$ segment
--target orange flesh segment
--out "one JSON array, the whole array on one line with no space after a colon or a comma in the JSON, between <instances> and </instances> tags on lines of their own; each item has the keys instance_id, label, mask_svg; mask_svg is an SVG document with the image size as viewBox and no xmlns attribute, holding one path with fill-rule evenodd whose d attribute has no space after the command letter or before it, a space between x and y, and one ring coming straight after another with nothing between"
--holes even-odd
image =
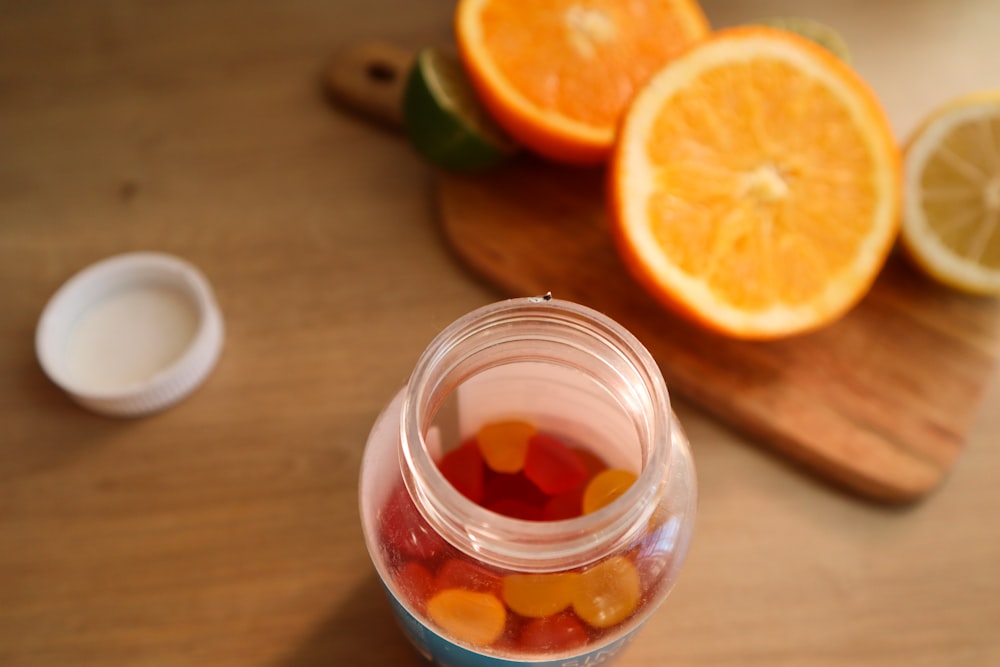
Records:
<instances>
[{"instance_id":1,"label":"orange flesh segment","mask_svg":"<svg viewBox=\"0 0 1000 667\"><path fill-rule=\"evenodd\" d=\"M785 62L763 59L709 70L677 92L669 105L662 108L647 146L659 191L649 202L648 213L658 242L682 270L702 278L719 297L741 308L763 310L777 303L799 305L817 297L826 287L826 276L845 270L854 260L857 246L868 233L868 224L879 202L871 176L874 166L870 153L834 94Z\"/></svg>"},{"instance_id":2,"label":"orange flesh segment","mask_svg":"<svg viewBox=\"0 0 1000 667\"><path fill-rule=\"evenodd\" d=\"M576 583L573 609L584 622L595 628L608 628L624 620L636 610L641 598L640 577L633 563L625 557L615 556L580 574Z\"/></svg>"},{"instance_id":3,"label":"orange flesh segment","mask_svg":"<svg viewBox=\"0 0 1000 667\"><path fill-rule=\"evenodd\" d=\"M457 588L441 590L428 601L426 606L428 615L440 628L460 641L475 645L485 646L494 643L502 634L506 624L506 611L503 604L494 595Z\"/></svg>"},{"instance_id":4,"label":"orange flesh segment","mask_svg":"<svg viewBox=\"0 0 1000 667\"><path fill-rule=\"evenodd\" d=\"M535 0L527 12L523 3L494 1L486 3L481 14L483 48L490 54L501 73L535 107L558 110L561 115L586 125L609 128L613 126L638 87L666 62L686 47L704 28L700 21L692 21L687 12L680 12L673 6L688 3L666 2L643 2L643 12L632 11L631 5L615 0L584 3L568 0Z\"/></svg>"},{"instance_id":5,"label":"orange flesh segment","mask_svg":"<svg viewBox=\"0 0 1000 667\"><path fill-rule=\"evenodd\" d=\"M589 514L596 511L609 504L626 492L637 479L635 474L625 470L617 469L610 469L602 472L590 480L584 492L582 503L583 514Z\"/></svg>"},{"instance_id":6,"label":"orange flesh segment","mask_svg":"<svg viewBox=\"0 0 1000 667\"><path fill-rule=\"evenodd\" d=\"M487 466L495 472L504 473L516 473L522 470L524 466L529 441L537 432L535 426L527 422L515 420L488 423L482 426L476 436L480 451Z\"/></svg>"}]
</instances>

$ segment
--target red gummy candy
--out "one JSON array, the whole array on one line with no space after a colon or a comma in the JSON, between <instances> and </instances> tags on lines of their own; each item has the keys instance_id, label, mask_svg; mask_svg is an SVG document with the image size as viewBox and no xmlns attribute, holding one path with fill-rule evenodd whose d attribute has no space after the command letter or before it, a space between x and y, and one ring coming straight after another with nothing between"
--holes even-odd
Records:
<instances>
[{"instance_id":1,"label":"red gummy candy","mask_svg":"<svg viewBox=\"0 0 1000 667\"><path fill-rule=\"evenodd\" d=\"M543 434L538 434L529 439L524 468L524 475L547 495L557 495L571 490L586 481L588 474L587 468L575 452L553 437Z\"/></svg>"},{"instance_id":2,"label":"red gummy candy","mask_svg":"<svg viewBox=\"0 0 1000 667\"><path fill-rule=\"evenodd\" d=\"M586 644L588 640L588 635L584 626L572 613L564 612L550 616L533 619L527 623L518 638L518 644L522 649L532 651L561 651L579 648Z\"/></svg>"},{"instance_id":3,"label":"red gummy candy","mask_svg":"<svg viewBox=\"0 0 1000 667\"><path fill-rule=\"evenodd\" d=\"M487 507L503 500L516 500L527 505L534 506L540 510L548 501L548 496L544 493L521 473L505 474L491 472L487 477L484 500L482 504Z\"/></svg>"},{"instance_id":4,"label":"red gummy candy","mask_svg":"<svg viewBox=\"0 0 1000 667\"><path fill-rule=\"evenodd\" d=\"M584 491L586 487L583 483L578 486L564 493L552 497L546 504L543 509L543 519L547 521L553 521L564 520L578 517L582 515L582 499Z\"/></svg>"},{"instance_id":5,"label":"red gummy candy","mask_svg":"<svg viewBox=\"0 0 1000 667\"><path fill-rule=\"evenodd\" d=\"M599 457L591 451L583 448L578 447L571 449L584 465L587 470L587 479L591 478L607 469L608 465Z\"/></svg>"},{"instance_id":6,"label":"red gummy candy","mask_svg":"<svg viewBox=\"0 0 1000 667\"><path fill-rule=\"evenodd\" d=\"M503 498L488 505L487 509L499 514L513 518L534 521L539 521L543 520L543 510L542 508L514 498Z\"/></svg>"},{"instance_id":7,"label":"red gummy candy","mask_svg":"<svg viewBox=\"0 0 1000 667\"><path fill-rule=\"evenodd\" d=\"M395 580L398 590L414 607L417 611L424 613L427 601L435 591L435 584L434 575L424 566L416 561L409 561L396 573Z\"/></svg>"},{"instance_id":8,"label":"red gummy candy","mask_svg":"<svg viewBox=\"0 0 1000 667\"><path fill-rule=\"evenodd\" d=\"M438 463L438 467L446 479L460 492L475 503L481 503L484 497L485 489L485 465L478 446L475 440L471 440L445 454Z\"/></svg>"},{"instance_id":9,"label":"red gummy candy","mask_svg":"<svg viewBox=\"0 0 1000 667\"><path fill-rule=\"evenodd\" d=\"M503 582L500 576L483 567L459 558L450 558L444 562L436 574L434 582L436 590L441 590L449 588L462 588L468 590L492 594L498 597L502 596Z\"/></svg>"},{"instance_id":10,"label":"red gummy candy","mask_svg":"<svg viewBox=\"0 0 1000 667\"><path fill-rule=\"evenodd\" d=\"M390 558L397 554L412 558L427 559L432 558L442 552L446 546L445 541L430 527L414 505L405 487L401 483L382 508L379 518L381 537Z\"/></svg>"}]
</instances>

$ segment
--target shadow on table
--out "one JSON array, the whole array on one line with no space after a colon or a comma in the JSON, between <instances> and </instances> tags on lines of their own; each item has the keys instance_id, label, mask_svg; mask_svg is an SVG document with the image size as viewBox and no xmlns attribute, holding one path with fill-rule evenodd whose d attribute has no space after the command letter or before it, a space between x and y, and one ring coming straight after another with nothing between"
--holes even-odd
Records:
<instances>
[{"instance_id":1,"label":"shadow on table","mask_svg":"<svg viewBox=\"0 0 1000 667\"><path fill-rule=\"evenodd\" d=\"M284 658L276 662L274 667L386 667L424 667L428 665L411 646L397 625L381 584L373 573L362 581L313 631L302 644Z\"/></svg>"},{"instance_id":2,"label":"shadow on table","mask_svg":"<svg viewBox=\"0 0 1000 667\"><path fill-rule=\"evenodd\" d=\"M123 433L137 428L141 423L136 420L104 417L93 413L73 402L68 396L47 379L33 360L23 363L0 381L0 402L6 415L16 416L0 427L0 447L3 455L0 461L0 484L17 477L23 477L43 471L51 471L71 465L113 442ZM26 348L22 356L29 354L31 348Z\"/></svg>"}]
</instances>

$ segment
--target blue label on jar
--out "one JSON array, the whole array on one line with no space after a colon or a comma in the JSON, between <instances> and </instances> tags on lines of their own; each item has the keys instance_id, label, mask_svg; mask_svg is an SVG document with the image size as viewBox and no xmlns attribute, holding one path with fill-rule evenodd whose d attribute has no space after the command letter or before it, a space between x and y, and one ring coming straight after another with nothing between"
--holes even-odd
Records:
<instances>
[{"instance_id":1,"label":"blue label on jar","mask_svg":"<svg viewBox=\"0 0 1000 667\"><path fill-rule=\"evenodd\" d=\"M613 659L628 643L634 637L635 629L609 644L585 653L552 660L530 661L509 660L476 652L456 644L442 637L407 611L390 592L386 590L391 605L404 632L410 641L425 658L438 667L524 667L528 664L532 667L590 667L610 664Z\"/></svg>"}]
</instances>

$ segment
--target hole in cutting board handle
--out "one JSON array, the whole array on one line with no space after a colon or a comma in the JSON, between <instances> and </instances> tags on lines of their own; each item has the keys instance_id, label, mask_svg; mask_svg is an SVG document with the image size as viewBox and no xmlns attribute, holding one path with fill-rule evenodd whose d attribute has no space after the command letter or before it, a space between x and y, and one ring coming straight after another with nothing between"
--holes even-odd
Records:
<instances>
[{"instance_id":1,"label":"hole in cutting board handle","mask_svg":"<svg viewBox=\"0 0 1000 667\"><path fill-rule=\"evenodd\" d=\"M334 54L327 71L326 84L331 97L340 104L370 119L377 120L399 131L403 126L402 103L407 74L414 61L416 53L383 41L364 41L349 45Z\"/></svg>"},{"instance_id":2,"label":"hole in cutting board handle","mask_svg":"<svg viewBox=\"0 0 1000 667\"><path fill-rule=\"evenodd\" d=\"M376 61L368 64L366 71L369 78L376 83L391 83L397 80L399 76L399 72L395 69L391 63L380 61Z\"/></svg>"}]
</instances>

